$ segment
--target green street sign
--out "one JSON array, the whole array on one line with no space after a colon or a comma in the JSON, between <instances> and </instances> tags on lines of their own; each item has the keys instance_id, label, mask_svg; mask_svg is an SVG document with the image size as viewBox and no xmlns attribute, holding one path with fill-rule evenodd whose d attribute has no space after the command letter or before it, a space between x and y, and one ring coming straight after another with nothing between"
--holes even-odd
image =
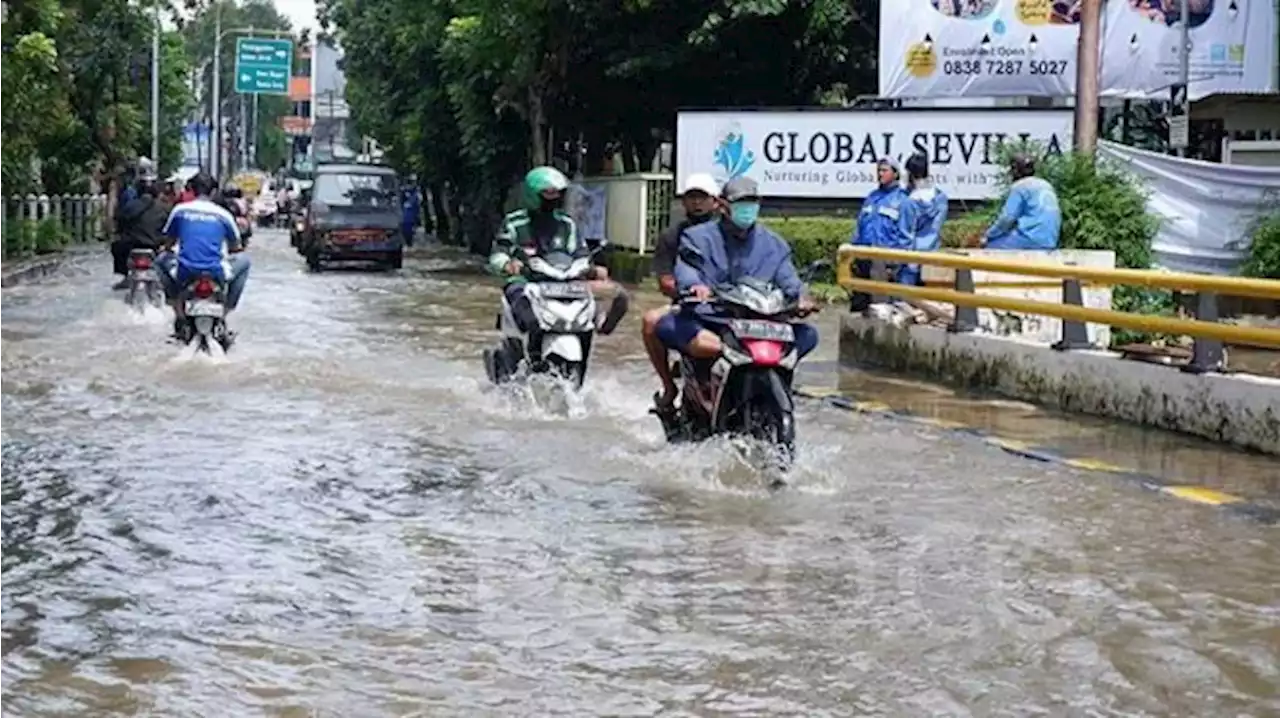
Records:
<instances>
[{"instance_id":1,"label":"green street sign","mask_svg":"<svg viewBox=\"0 0 1280 718\"><path fill-rule=\"evenodd\" d=\"M244 37L236 40L235 91L244 94L267 94L288 95L289 83L292 72L293 46L292 40Z\"/></svg>"}]
</instances>

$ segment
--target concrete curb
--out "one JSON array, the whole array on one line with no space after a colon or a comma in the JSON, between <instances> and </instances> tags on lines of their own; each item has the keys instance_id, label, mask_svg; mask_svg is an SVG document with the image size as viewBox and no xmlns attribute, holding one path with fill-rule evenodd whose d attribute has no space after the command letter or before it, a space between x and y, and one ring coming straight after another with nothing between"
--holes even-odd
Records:
<instances>
[{"instance_id":1,"label":"concrete curb","mask_svg":"<svg viewBox=\"0 0 1280 718\"><path fill-rule=\"evenodd\" d=\"M89 254L95 250L101 250L103 244L97 243L93 244L87 243L67 247L57 252L16 262L13 266L4 268L3 273L0 277L0 288L7 288L39 279L54 273L66 262L80 256Z\"/></svg>"},{"instance_id":2,"label":"concrete curb","mask_svg":"<svg viewBox=\"0 0 1280 718\"><path fill-rule=\"evenodd\" d=\"M1105 473L1135 482L1142 488L1185 501L1220 508L1233 515L1242 516L1267 525L1280 524L1280 509L1263 505L1205 486L1173 482L1094 458L1065 456L1053 448L1036 446L1021 441L999 437L982 430L959 423L897 411L886 404L870 401L861 401L842 395L835 390L817 387L797 387L796 394L806 398L819 400L830 406L860 413L874 415L974 437L1007 453L1036 461L1061 464L1078 469Z\"/></svg>"}]
</instances>

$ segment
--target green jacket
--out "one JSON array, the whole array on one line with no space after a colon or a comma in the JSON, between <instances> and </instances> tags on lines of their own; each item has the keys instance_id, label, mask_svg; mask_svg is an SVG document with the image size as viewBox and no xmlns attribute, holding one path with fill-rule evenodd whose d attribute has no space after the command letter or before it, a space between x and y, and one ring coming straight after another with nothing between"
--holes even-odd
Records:
<instances>
[{"instance_id":1,"label":"green jacket","mask_svg":"<svg viewBox=\"0 0 1280 718\"><path fill-rule=\"evenodd\" d=\"M556 221L554 232L549 236L534 237L532 230L532 219L528 210L520 209L507 214L495 239L493 251L489 257L488 267L491 272L501 277L505 277L508 284L528 281L524 275L506 276L504 270L506 264L513 259L526 264L529 258L548 251L562 251L576 256L585 249L585 245L579 238L574 220L567 214L559 210L552 212Z\"/></svg>"}]
</instances>

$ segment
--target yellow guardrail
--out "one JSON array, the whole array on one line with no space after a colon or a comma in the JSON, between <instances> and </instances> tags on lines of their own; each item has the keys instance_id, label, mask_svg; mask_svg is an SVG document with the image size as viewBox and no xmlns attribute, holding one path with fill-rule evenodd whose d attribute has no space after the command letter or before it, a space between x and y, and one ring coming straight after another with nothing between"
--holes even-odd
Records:
<instances>
[{"instance_id":1,"label":"yellow guardrail","mask_svg":"<svg viewBox=\"0 0 1280 718\"><path fill-rule=\"evenodd\" d=\"M1094 283L1112 285L1133 285L1234 296L1280 299L1280 281L1128 269L1111 269L1030 263L948 253L904 251L844 244L839 250L836 271L838 284L850 291L940 302L966 307L999 309L1054 317L1070 321L1097 323L1139 331L1193 336L1238 345L1280 349L1280 330L1222 324L1209 321L1145 315L1001 296L904 285L854 277L853 260L878 260L893 264L917 264L1065 279L1087 280Z\"/></svg>"}]
</instances>

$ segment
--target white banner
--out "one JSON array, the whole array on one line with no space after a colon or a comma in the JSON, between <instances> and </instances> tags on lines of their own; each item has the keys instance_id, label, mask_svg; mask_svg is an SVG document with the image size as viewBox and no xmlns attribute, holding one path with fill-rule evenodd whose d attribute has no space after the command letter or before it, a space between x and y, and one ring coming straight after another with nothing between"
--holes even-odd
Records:
<instances>
[{"instance_id":1,"label":"white banner","mask_svg":"<svg viewBox=\"0 0 1280 718\"><path fill-rule=\"evenodd\" d=\"M1248 245L1250 225L1259 214L1275 207L1280 200L1280 168L1226 165L1164 155L1100 140L1098 147L1099 157L1119 164L1142 179L1148 191L1147 210L1162 221L1152 245L1155 265L1169 270L1216 274L1234 274Z\"/></svg>"},{"instance_id":2,"label":"white banner","mask_svg":"<svg viewBox=\"0 0 1280 718\"><path fill-rule=\"evenodd\" d=\"M881 98L910 98L1026 96L1069 96L1074 94L1080 0L882 0L879 45L879 86ZM1191 99L1219 92L1275 92L1277 0L1191 0ZM1103 11L1101 91L1105 96L1164 98L1179 75L1179 0L1109 0Z\"/></svg>"},{"instance_id":3,"label":"white banner","mask_svg":"<svg viewBox=\"0 0 1280 718\"><path fill-rule=\"evenodd\" d=\"M1072 111L1007 109L958 110L836 111L815 109L810 111L681 111L677 118L676 186L682 186L690 173L709 172L721 182L743 174L757 181L765 197L852 199L864 197L877 187L875 163L886 155L901 163L917 151L927 153L933 179L952 199L981 200L999 196L998 180L1004 168L995 165L1000 142L1029 139L1045 144L1050 153L1070 149L1073 124Z\"/></svg>"},{"instance_id":4,"label":"white banner","mask_svg":"<svg viewBox=\"0 0 1280 718\"><path fill-rule=\"evenodd\" d=\"M1188 94L1191 100L1218 93L1276 91L1277 16L1280 12L1280 0L1189 0L1191 26ZM1101 91L1103 95L1131 98L1169 99L1169 85L1180 82L1181 68L1178 50L1180 43L1179 0L1158 2L1131 0L1120 2L1113 0L1104 11Z\"/></svg>"}]
</instances>

